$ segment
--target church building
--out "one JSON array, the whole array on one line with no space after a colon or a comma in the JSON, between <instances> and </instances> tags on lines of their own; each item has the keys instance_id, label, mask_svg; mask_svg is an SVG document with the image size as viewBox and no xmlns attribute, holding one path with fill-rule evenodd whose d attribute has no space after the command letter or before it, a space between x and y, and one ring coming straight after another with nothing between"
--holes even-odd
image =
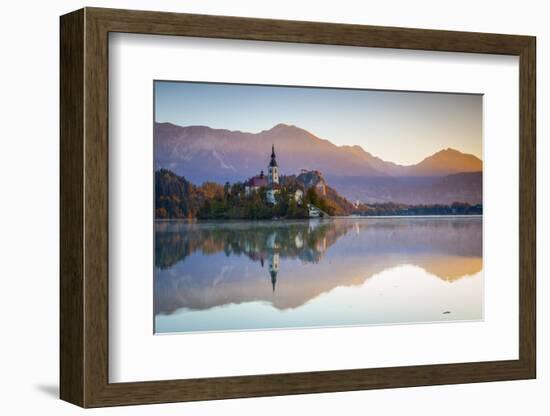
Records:
<instances>
[{"instance_id":1,"label":"church building","mask_svg":"<svg viewBox=\"0 0 550 416\"><path fill-rule=\"evenodd\" d=\"M260 174L249 179L245 183L245 195L249 195L254 192L257 192L260 188L265 187L267 188L266 197L267 201L272 204L276 204L276 199L275 195L280 191L279 177L280 179L279 168L276 159L274 145L272 145L272 149L271 158L268 167L268 171L267 178L264 174L263 169Z\"/></svg>"},{"instance_id":2,"label":"church building","mask_svg":"<svg viewBox=\"0 0 550 416\"><path fill-rule=\"evenodd\" d=\"M272 151L269 164L268 165L267 175L264 175L264 171L262 169L261 174L248 179L244 184L245 195L248 196L255 192L259 191L261 187L266 189L266 201L273 205L277 203L276 195L281 191L279 166L278 165L275 152L274 145L272 145ZM296 202L300 205L304 196L304 192L301 188L296 188L292 196Z\"/></svg>"},{"instance_id":3,"label":"church building","mask_svg":"<svg viewBox=\"0 0 550 416\"><path fill-rule=\"evenodd\" d=\"M257 192L261 187L265 187L268 183L266 177L264 176L264 172L263 169L259 175L251 178L247 181L245 183L245 195L248 196L253 192Z\"/></svg>"},{"instance_id":4,"label":"church building","mask_svg":"<svg viewBox=\"0 0 550 416\"><path fill-rule=\"evenodd\" d=\"M272 145L272 152L270 162L268 168L268 180L266 198L269 203L274 204L276 203L276 194L280 192L279 175L279 170L274 149L274 145Z\"/></svg>"}]
</instances>

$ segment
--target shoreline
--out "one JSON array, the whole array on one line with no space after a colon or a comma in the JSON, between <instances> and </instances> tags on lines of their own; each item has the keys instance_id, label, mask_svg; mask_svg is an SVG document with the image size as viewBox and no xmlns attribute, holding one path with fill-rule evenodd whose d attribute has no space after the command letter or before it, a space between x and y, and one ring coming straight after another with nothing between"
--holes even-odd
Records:
<instances>
[{"instance_id":1,"label":"shoreline","mask_svg":"<svg viewBox=\"0 0 550 416\"><path fill-rule=\"evenodd\" d=\"M450 214L446 215L380 215L358 216L353 215L349 216L332 216L329 218L339 218L337 219L343 218L347 219L352 218L356 219L373 218L393 218L391 219L399 218L397 219L406 218L482 218L484 214Z\"/></svg>"},{"instance_id":2,"label":"shoreline","mask_svg":"<svg viewBox=\"0 0 550 416\"><path fill-rule=\"evenodd\" d=\"M276 222L289 221L287 222L296 221L329 221L333 219L448 219L452 219L483 218L483 214L472 214L468 215L451 214L447 215L404 215L356 216L352 215L350 216L333 216L326 218L315 218L293 219L223 219L189 219L185 218L165 219L154 219L154 222L236 222Z\"/></svg>"}]
</instances>

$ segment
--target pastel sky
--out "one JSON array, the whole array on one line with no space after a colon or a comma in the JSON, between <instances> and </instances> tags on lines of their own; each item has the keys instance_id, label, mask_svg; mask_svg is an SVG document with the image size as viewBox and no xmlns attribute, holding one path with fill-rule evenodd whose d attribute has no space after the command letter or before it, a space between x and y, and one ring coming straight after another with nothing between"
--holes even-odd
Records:
<instances>
[{"instance_id":1,"label":"pastel sky","mask_svg":"<svg viewBox=\"0 0 550 416\"><path fill-rule=\"evenodd\" d=\"M202 83L155 81L155 122L169 122L183 126L198 125L256 133L271 128L280 123L295 125L337 145L359 145L376 156L388 161L406 165L413 164L438 151L449 147L482 158L482 95L414 92L268 86L212 83Z\"/></svg>"}]
</instances>

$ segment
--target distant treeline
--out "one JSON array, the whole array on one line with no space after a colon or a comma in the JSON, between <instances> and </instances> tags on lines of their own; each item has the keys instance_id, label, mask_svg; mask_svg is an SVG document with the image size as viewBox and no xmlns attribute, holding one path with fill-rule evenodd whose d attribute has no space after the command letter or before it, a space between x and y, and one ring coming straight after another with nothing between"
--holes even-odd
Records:
<instances>
[{"instance_id":1,"label":"distant treeline","mask_svg":"<svg viewBox=\"0 0 550 416\"><path fill-rule=\"evenodd\" d=\"M313 186L308 188L294 176L282 176L280 192L276 196L277 204L273 205L267 202L266 194L267 188L262 188L246 196L244 183L240 182L222 185L212 182L205 182L199 186L193 184L182 177L167 169L162 169L155 172L155 219L271 219L276 218L297 219L308 218L307 205L312 204L330 215L363 215L367 216L402 215L482 215L482 205L473 205L457 202L450 205L411 205L387 202L389 203L362 204L355 206L341 196L332 188L327 186L325 196L319 195ZM294 192L298 189L305 190L301 203L295 200Z\"/></svg>"},{"instance_id":2,"label":"distant treeline","mask_svg":"<svg viewBox=\"0 0 550 416\"><path fill-rule=\"evenodd\" d=\"M295 200L294 195L297 185L291 178L286 178L286 183L276 196L277 204L273 205L266 201L266 189L262 188L246 196L244 184L240 182L233 184L222 185L211 182L206 182L199 186L195 185L165 168L155 172L155 219L176 219L180 218L197 219L267 219L278 218L299 219L308 217L307 204L311 203L332 216L337 210L331 202L317 194L314 188L309 188L305 193L300 204Z\"/></svg>"},{"instance_id":3,"label":"distant treeline","mask_svg":"<svg viewBox=\"0 0 550 416\"><path fill-rule=\"evenodd\" d=\"M482 215L482 204L472 205L468 203L456 202L450 205L432 204L434 205L412 205L393 203L389 202L387 203L363 204L358 206L354 213L358 215L373 216L398 215L403 216L426 215Z\"/></svg>"}]
</instances>

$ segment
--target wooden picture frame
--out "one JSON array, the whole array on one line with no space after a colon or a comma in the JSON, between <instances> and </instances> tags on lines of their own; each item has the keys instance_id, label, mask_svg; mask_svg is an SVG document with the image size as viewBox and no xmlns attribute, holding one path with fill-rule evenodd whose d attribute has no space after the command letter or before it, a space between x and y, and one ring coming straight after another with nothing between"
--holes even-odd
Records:
<instances>
[{"instance_id":1,"label":"wooden picture frame","mask_svg":"<svg viewBox=\"0 0 550 416\"><path fill-rule=\"evenodd\" d=\"M92 8L86 8L62 16L60 20L61 111L60 130L61 149L60 274L60 395L62 399L83 407L93 407L327 392L536 378L536 274L536 235L535 64L536 42L534 37L524 36L337 24ZM124 383L109 383L108 374L108 170L108 35L112 32L355 46L510 55L518 56L520 69L519 92L520 217L519 318L519 359L515 360L348 370Z\"/></svg>"}]
</instances>

